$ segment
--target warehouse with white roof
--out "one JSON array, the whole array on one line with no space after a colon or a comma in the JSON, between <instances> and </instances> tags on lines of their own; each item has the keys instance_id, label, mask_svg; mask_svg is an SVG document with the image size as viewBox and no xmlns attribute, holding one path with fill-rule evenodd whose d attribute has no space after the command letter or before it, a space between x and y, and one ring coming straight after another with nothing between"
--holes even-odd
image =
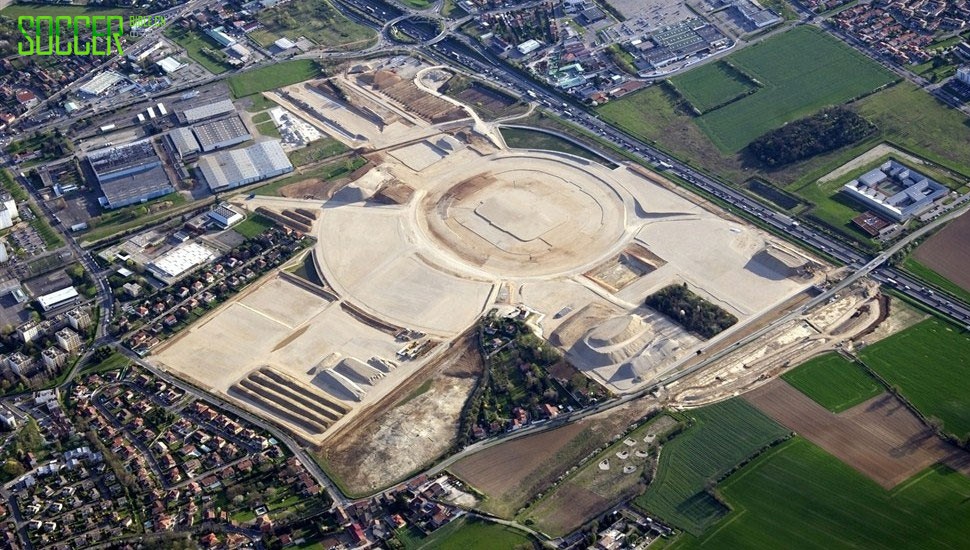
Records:
<instances>
[{"instance_id":1,"label":"warehouse with white roof","mask_svg":"<svg viewBox=\"0 0 970 550\"><path fill-rule=\"evenodd\" d=\"M212 249L195 242L180 245L157 258L147 265L148 272L169 285L198 267L207 263L217 256Z\"/></svg>"},{"instance_id":2,"label":"warehouse with white roof","mask_svg":"<svg viewBox=\"0 0 970 550\"><path fill-rule=\"evenodd\" d=\"M279 140L271 140L257 143L245 148L225 151L201 157L198 163L198 169L212 192L218 192L267 179L293 171L293 167L285 153Z\"/></svg>"}]
</instances>

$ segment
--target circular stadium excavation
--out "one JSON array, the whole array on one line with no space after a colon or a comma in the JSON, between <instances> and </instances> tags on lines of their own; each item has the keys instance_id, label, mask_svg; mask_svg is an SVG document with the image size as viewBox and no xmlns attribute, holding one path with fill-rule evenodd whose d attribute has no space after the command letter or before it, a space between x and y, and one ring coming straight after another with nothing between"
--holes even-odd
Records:
<instances>
[{"instance_id":1,"label":"circular stadium excavation","mask_svg":"<svg viewBox=\"0 0 970 550\"><path fill-rule=\"evenodd\" d=\"M158 363L274 418L315 444L377 406L424 367L452 353L450 345L490 310L527 312L528 322L582 372L619 395L641 389L722 336L706 335L645 303L672 288L713 309L737 330L812 286L818 280L817 263L769 235L680 190L659 175L636 166L606 166L564 153L508 149L494 127L465 117L465 106L445 100L402 75L419 68L398 66L395 75L362 66L335 79L345 98L336 98L319 82L300 83L268 97L296 116L352 148L372 149L352 180L326 190L326 200L304 198L315 183L300 182L296 195L239 197L233 201L241 208L286 220L297 211L317 243L306 263L317 276L312 281L284 271L241 294L157 352ZM199 373L198 349L207 349L204 376Z\"/></svg>"}]
</instances>

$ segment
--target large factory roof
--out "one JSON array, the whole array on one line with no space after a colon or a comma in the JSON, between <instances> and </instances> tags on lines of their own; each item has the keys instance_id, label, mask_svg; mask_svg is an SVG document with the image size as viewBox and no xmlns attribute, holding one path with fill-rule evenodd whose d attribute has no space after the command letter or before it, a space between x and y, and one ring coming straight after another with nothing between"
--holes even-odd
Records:
<instances>
[{"instance_id":1,"label":"large factory roof","mask_svg":"<svg viewBox=\"0 0 970 550\"><path fill-rule=\"evenodd\" d=\"M198 166L211 190L217 191L251 183L292 171L293 167L282 148L279 139L257 143L245 148L225 151L201 157Z\"/></svg>"},{"instance_id":2,"label":"large factory roof","mask_svg":"<svg viewBox=\"0 0 970 550\"><path fill-rule=\"evenodd\" d=\"M154 164L160 164L161 161L152 145L151 141L146 139L128 144L98 150L88 154L87 158L99 181L110 179L113 174L117 174L141 167L147 168Z\"/></svg>"},{"instance_id":3,"label":"large factory roof","mask_svg":"<svg viewBox=\"0 0 970 550\"><path fill-rule=\"evenodd\" d=\"M237 114L230 117L200 124L192 128L202 151L208 151L229 146L246 141L252 137Z\"/></svg>"},{"instance_id":4,"label":"large factory roof","mask_svg":"<svg viewBox=\"0 0 970 550\"><path fill-rule=\"evenodd\" d=\"M183 120L188 123L192 123L222 115L234 112L235 108L230 100L223 100L216 102L207 104L184 110L182 115Z\"/></svg>"}]
</instances>

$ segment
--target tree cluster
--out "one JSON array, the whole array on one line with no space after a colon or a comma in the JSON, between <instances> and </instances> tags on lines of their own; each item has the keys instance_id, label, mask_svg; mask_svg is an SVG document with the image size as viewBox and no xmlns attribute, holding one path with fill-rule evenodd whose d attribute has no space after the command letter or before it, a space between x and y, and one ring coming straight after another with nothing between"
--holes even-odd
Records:
<instances>
[{"instance_id":1,"label":"tree cluster","mask_svg":"<svg viewBox=\"0 0 970 550\"><path fill-rule=\"evenodd\" d=\"M646 305L671 318L683 326L686 330L698 334L704 338L710 338L737 323L738 319L733 315L721 308L706 301L689 290L686 283L682 285L671 285L648 297L646 301Z\"/></svg>"},{"instance_id":2,"label":"tree cluster","mask_svg":"<svg viewBox=\"0 0 970 550\"><path fill-rule=\"evenodd\" d=\"M759 160L767 166L772 168L779 167L842 147L860 140L872 134L877 129L874 125L853 111L842 107L836 107L823 110L813 115L793 122L760 136L748 145L749 151Z\"/></svg>"}]
</instances>

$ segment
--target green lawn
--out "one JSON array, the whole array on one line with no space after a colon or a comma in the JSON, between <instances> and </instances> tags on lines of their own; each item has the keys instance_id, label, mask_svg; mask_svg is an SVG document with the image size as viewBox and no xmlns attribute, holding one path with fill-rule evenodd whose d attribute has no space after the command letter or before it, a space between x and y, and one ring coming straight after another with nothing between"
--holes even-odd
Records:
<instances>
[{"instance_id":1,"label":"green lawn","mask_svg":"<svg viewBox=\"0 0 970 550\"><path fill-rule=\"evenodd\" d=\"M884 392L883 387L858 365L835 353L831 353L813 359L795 369L784 374L782 378L797 389L831 411L839 413Z\"/></svg>"},{"instance_id":2,"label":"green lawn","mask_svg":"<svg viewBox=\"0 0 970 550\"><path fill-rule=\"evenodd\" d=\"M289 158L292 164L297 167L320 161L347 151L349 149L338 141L331 138L323 138L309 144L304 148L293 151L289 153Z\"/></svg>"},{"instance_id":3,"label":"green lawn","mask_svg":"<svg viewBox=\"0 0 970 550\"><path fill-rule=\"evenodd\" d=\"M99 363L88 365L83 371L90 373L100 373L118 369L128 365L130 361L127 357L117 352L113 352L107 359Z\"/></svg>"},{"instance_id":4,"label":"green lawn","mask_svg":"<svg viewBox=\"0 0 970 550\"><path fill-rule=\"evenodd\" d=\"M697 118L697 123L720 149L726 152L739 151L755 138L790 121L804 117L825 106L842 104L895 80L893 75L848 46L813 27L801 26L744 49L728 57L730 61L758 80L764 87L751 95Z\"/></svg>"},{"instance_id":5,"label":"green lawn","mask_svg":"<svg viewBox=\"0 0 970 550\"><path fill-rule=\"evenodd\" d=\"M271 121L270 113L266 112L261 112L252 117L252 122L255 124L259 124Z\"/></svg>"},{"instance_id":6,"label":"green lawn","mask_svg":"<svg viewBox=\"0 0 970 550\"><path fill-rule=\"evenodd\" d=\"M257 130L261 135L271 137L278 139L281 139L282 137L274 122L270 121L256 125Z\"/></svg>"},{"instance_id":7,"label":"green lawn","mask_svg":"<svg viewBox=\"0 0 970 550\"><path fill-rule=\"evenodd\" d=\"M363 157L355 156L315 167L302 173L296 173L284 178L274 181L255 190L254 193L258 195L278 196L279 189L287 185L311 179L318 178L326 180L330 180L345 176L364 165L367 161Z\"/></svg>"},{"instance_id":8,"label":"green lawn","mask_svg":"<svg viewBox=\"0 0 970 550\"><path fill-rule=\"evenodd\" d=\"M234 98L239 98L319 77L322 73L316 62L312 60L293 60L272 65L232 76L227 80Z\"/></svg>"},{"instance_id":9,"label":"green lawn","mask_svg":"<svg viewBox=\"0 0 970 550\"><path fill-rule=\"evenodd\" d=\"M244 104L246 112L257 113L277 106L278 104L266 98L260 93L256 93L240 99L240 102Z\"/></svg>"},{"instance_id":10,"label":"green lawn","mask_svg":"<svg viewBox=\"0 0 970 550\"><path fill-rule=\"evenodd\" d=\"M796 438L759 458L721 486L720 492L733 510L718 526L699 539L685 534L672 545L676 549L766 548L803 549L863 548L965 548L966 533L970 526L970 478L941 466L935 466L888 491L806 440Z\"/></svg>"},{"instance_id":11,"label":"green lawn","mask_svg":"<svg viewBox=\"0 0 970 550\"><path fill-rule=\"evenodd\" d=\"M406 549L437 550L510 550L535 545L525 534L506 526L495 524L472 518L465 517L458 519L436 531L424 539L408 539L409 543L413 544L417 541L417 546L405 545Z\"/></svg>"},{"instance_id":12,"label":"green lawn","mask_svg":"<svg viewBox=\"0 0 970 550\"><path fill-rule=\"evenodd\" d=\"M189 57L213 74L222 74L232 67L225 62L227 56L221 51L221 45L213 41L203 33L196 30L173 26L167 29L164 34L185 49Z\"/></svg>"},{"instance_id":13,"label":"green lawn","mask_svg":"<svg viewBox=\"0 0 970 550\"><path fill-rule=\"evenodd\" d=\"M669 80L685 98L699 111L704 112L742 94L752 90L755 86L738 74L727 64L720 62L708 63L698 68L674 77Z\"/></svg>"},{"instance_id":14,"label":"green lawn","mask_svg":"<svg viewBox=\"0 0 970 550\"><path fill-rule=\"evenodd\" d=\"M232 229L247 239L257 236L275 225L274 222L262 216L255 214L248 217L243 221L232 227Z\"/></svg>"},{"instance_id":15,"label":"green lawn","mask_svg":"<svg viewBox=\"0 0 970 550\"><path fill-rule=\"evenodd\" d=\"M525 129L501 127L500 131L508 147L512 148L535 149L554 151L567 153L603 164L607 163L604 159L584 148L576 145L571 142L548 133Z\"/></svg>"},{"instance_id":16,"label":"green lawn","mask_svg":"<svg viewBox=\"0 0 970 550\"><path fill-rule=\"evenodd\" d=\"M344 16L327 0L294 0L277 6L259 11L257 17L263 28L252 32L250 36L266 48L283 36L294 40L302 36L327 49L360 49L372 43L376 35L374 30L350 20Z\"/></svg>"},{"instance_id":17,"label":"green lawn","mask_svg":"<svg viewBox=\"0 0 970 550\"><path fill-rule=\"evenodd\" d=\"M696 420L693 426L662 447L656 476L643 495L634 500L635 505L691 533L700 534L729 511L705 491L705 486L716 481L740 463L764 447L788 434L787 430L741 399L735 399L686 412Z\"/></svg>"},{"instance_id":18,"label":"green lawn","mask_svg":"<svg viewBox=\"0 0 970 550\"><path fill-rule=\"evenodd\" d=\"M860 354L863 361L891 384L898 387L903 395L917 408L927 416L935 416L942 421L944 430L961 438L970 435L970 407L968 403L970 388L970 337L956 326L935 318L931 318L864 349Z\"/></svg>"},{"instance_id":19,"label":"green lawn","mask_svg":"<svg viewBox=\"0 0 970 550\"><path fill-rule=\"evenodd\" d=\"M946 291L956 296L965 301L970 302L970 292L969 292L932 269L910 256L904 260L902 266L904 270L927 282L936 287Z\"/></svg>"},{"instance_id":20,"label":"green lawn","mask_svg":"<svg viewBox=\"0 0 970 550\"><path fill-rule=\"evenodd\" d=\"M904 82L864 99L858 103L859 112L877 125L886 139L905 147L934 162L954 169L970 176L970 123L966 117L941 103L909 82Z\"/></svg>"}]
</instances>

